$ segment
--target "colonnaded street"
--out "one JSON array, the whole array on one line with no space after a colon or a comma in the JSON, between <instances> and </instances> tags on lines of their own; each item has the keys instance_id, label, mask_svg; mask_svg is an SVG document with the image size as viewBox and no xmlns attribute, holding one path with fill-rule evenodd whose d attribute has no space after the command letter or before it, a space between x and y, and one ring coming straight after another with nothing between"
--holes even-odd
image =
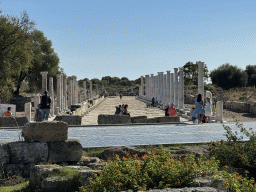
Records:
<instances>
[{"instance_id":1,"label":"colonnaded street","mask_svg":"<svg viewBox=\"0 0 256 192\"><path fill-rule=\"evenodd\" d=\"M102 114L107 115L111 115L115 114L116 108L116 106L124 104L128 104L128 112L130 113L131 117L138 116L147 116L147 118L161 117L165 115L164 111L156 107L151 107L147 108L146 103L136 99L136 97L132 96L123 96L121 101L119 97L107 97L106 100L88 114L85 115L82 119L82 125L97 125L98 115ZM188 119L181 118L181 122L192 123L186 120Z\"/></svg>"}]
</instances>

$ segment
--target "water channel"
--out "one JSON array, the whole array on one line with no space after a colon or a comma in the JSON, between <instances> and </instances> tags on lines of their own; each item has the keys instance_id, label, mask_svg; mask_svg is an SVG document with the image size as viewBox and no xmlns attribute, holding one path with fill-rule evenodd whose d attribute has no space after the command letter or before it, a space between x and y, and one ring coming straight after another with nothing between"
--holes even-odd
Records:
<instances>
[{"instance_id":1,"label":"water channel","mask_svg":"<svg viewBox=\"0 0 256 192\"><path fill-rule=\"evenodd\" d=\"M225 134L226 132L224 129L222 124L211 123L209 124L194 125L188 124L173 124L151 125L142 125L100 126L70 126L68 130L68 138L78 139L84 148L97 147L119 146L138 145L172 144L179 143L198 143L214 141L219 140L226 140ZM0 128L0 143L18 141L22 140L20 134L22 129ZM252 130L256 132L256 123L252 122L248 123L243 123L243 127L247 129L252 128ZM239 128L234 124L228 123L230 124L224 124L232 128L233 132L237 131L239 133Z\"/></svg>"}]
</instances>

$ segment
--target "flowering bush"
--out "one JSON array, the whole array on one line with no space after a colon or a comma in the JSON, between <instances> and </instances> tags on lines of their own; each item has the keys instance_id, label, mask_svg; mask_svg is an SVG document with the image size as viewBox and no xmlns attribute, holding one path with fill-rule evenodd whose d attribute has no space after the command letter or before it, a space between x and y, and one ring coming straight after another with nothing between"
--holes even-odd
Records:
<instances>
[{"instance_id":1,"label":"flowering bush","mask_svg":"<svg viewBox=\"0 0 256 192\"><path fill-rule=\"evenodd\" d=\"M136 155L130 156L129 154L125 157L121 158L121 160L117 154L115 159L107 162L101 170L103 171L97 175L96 174L94 179L90 178L88 183L89 184L80 188L80 192L103 191L112 191L110 192L126 190L130 189L134 191L143 191L155 188L161 189L164 188L188 186L195 177L203 175L211 175L217 172L218 162L214 158L208 159L204 157L199 158L197 162L192 154L191 154L183 159L173 159L170 153L166 152L162 149L157 153L155 149L149 151L140 158Z\"/></svg>"}]
</instances>

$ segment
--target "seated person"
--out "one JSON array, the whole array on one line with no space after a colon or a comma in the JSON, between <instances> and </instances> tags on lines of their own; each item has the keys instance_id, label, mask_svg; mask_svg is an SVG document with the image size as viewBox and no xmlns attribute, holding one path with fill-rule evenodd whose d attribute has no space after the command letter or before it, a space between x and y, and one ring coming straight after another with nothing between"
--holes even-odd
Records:
<instances>
[{"instance_id":1,"label":"seated person","mask_svg":"<svg viewBox=\"0 0 256 192\"><path fill-rule=\"evenodd\" d=\"M121 105L117 106L116 105L116 110L115 114L120 114L121 112Z\"/></svg>"},{"instance_id":2,"label":"seated person","mask_svg":"<svg viewBox=\"0 0 256 192\"><path fill-rule=\"evenodd\" d=\"M128 109L128 105L126 104L124 107L123 114L126 115L130 115L127 109Z\"/></svg>"},{"instance_id":3,"label":"seated person","mask_svg":"<svg viewBox=\"0 0 256 192\"><path fill-rule=\"evenodd\" d=\"M169 109L169 105L167 105L165 109L165 116L169 116L169 112L168 114Z\"/></svg>"},{"instance_id":4,"label":"seated person","mask_svg":"<svg viewBox=\"0 0 256 192\"><path fill-rule=\"evenodd\" d=\"M169 116L176 116L177 114L175 108L173 106L173 102L169 108L168 112Z\"/></svg>"},{"instance_id":5,"label":"seated person","mask_svg":"<svg viewBox=\"0 0 256 192\"><path fill-rule=\"evenodd\" d=\"M8 107L6 112L1 116L4 117L11 117L12 115L11 111L11 107Z\"/></svg>"}]
</instances>

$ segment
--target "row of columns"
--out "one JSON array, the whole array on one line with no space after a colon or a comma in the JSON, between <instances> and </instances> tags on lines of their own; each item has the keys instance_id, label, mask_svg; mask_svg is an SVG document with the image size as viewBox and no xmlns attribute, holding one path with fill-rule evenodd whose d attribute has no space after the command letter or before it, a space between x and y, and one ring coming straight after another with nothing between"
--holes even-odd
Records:
<instances>
[{"instance_id":1,"label":"row of columns","mask_svg":"<svg viewBox=\"0 0 256 192\"><path fill-rule=\"evenodd\" d=\"M174 68L174 72L172 73L168 70L165 75L164 72L159 72L154 77L154 74L149 75L145 75L145 94L144 96L143 85L143 76L141 76L140 96L147 97L145 98L149 100L153 98L157 99L161 104L169 104L173 103L175 108L182 109L184 109L184 78L183 67L178 67L180 68ZM198 67L198 94L201 94L204 99L204 62L199 61L198 63L197 61Z\"/></svg>"}]
</instances>

